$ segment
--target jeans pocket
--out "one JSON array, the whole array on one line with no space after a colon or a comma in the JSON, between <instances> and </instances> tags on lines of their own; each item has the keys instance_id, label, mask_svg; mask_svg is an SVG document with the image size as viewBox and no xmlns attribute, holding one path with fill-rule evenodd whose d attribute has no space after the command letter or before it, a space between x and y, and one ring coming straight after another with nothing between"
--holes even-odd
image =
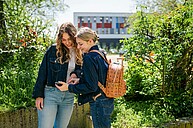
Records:
<instances>
[{"instance_id":1,"label":"jeans pocket","mask_svg":"<svg viewBox=\"0 0 193 128\"><path fill-rule=\"evenodd\" d=\"M106 99L101 99L101 106L103 110L105 116L106 115L111 115L111 114L114 109L114 99L104 98Z\"/></svg>"}]
</instances>

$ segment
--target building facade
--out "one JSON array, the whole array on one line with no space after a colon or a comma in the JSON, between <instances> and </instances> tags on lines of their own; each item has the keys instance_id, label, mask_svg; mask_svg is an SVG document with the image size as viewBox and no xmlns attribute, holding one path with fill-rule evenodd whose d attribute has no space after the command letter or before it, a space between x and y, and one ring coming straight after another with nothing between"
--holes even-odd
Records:
<instances>
[{"instance_id":1,"label":"building facade","mask_svg":"<svg viewBox=\"0 0 193 128\"><path fill-rule=\"evenodd\" d=\"M120 46L119 40L123 39L124 38L129 38L131 35L127 33L129 24L127 26L128 17L133 14L131 13L116 13L110 12L112 13L104 12L74 12L74 24L78 29L83 26L85 27L89 27L95 31L96 31L99 37L99 41L101 46L103 47L107 47L107 51L108 50L111 48L116 48Z\"/></svg>"}]
</instances>

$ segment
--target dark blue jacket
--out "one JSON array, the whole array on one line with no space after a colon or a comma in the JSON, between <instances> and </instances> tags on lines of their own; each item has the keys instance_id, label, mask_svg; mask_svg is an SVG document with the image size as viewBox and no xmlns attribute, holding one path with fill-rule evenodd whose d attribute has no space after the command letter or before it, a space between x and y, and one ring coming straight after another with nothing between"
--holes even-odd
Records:
<instances>
[{"instance_id":1,"label":"dark blue jacket","mask_svg":"<svg viewBox=\"0 0 193 128\"><path fill-rule=\"evenodd\" d=\"M60 64L56 58L56 46L54 43L52 46L48 48L45 54L42 62L40 66L38 75L36 83L34 88L33 95L32 97L35 98L40 97L44 98L44 89L46 85L49 86L55 86L55 82L60 81L66 81L67 71L68 67L68 63L66 61L64 64ZM76 73L78 76L78 74L80 71L81 66L79 65L75 65L75 71L72 73ZM63 59L66 60L66 58Z\"/></svg>"},{"instance_id":2,"label":"dark blue jacket","mask_svg":"<svg viewBox=\"0 0 193 128\"><path fill-rule=\"evenodd\" d=\"M72 85L70 84L68 88L70 92L72 92L78 94L80 94L79 95L78 99L79 105L81 105L92 100L92 97L95 96L101 92L101 90L98 86L98 81L102 83L104 85L106 81L106 80L108 65L105 61L98 53L94 52L89 52L83 56L83 60L82 75L83 75L81 80L79 84ZM91 48L89 51L94 50L99 50L98 46L96 45L92 47Z\"/></svg>"}]
</instances>

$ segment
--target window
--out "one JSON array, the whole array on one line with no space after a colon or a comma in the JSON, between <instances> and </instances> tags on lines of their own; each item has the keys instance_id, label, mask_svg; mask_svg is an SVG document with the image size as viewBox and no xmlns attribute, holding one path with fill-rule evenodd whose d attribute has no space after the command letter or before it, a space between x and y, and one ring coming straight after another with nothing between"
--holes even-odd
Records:
<instances>
[{"instance_id":1,"label":"window","mask_svg":"<svg viewBox=\"0 0 193 128\"><path fill-rule=\"evenodd\" d=\"M96 17L94 17L94 22L96 22Z\"/></svg>"},{"instance_id":2,"label":"window","mask_svg":"<svg viewBox=\"0 0 193 128\"><path fill-rule=\"evenodd\" d=\"M103 17L100 17L100 21L102 24L103 21Z\"/></svg>"},{"instance_id":3,"label":"window","mask_svg":"<svg viewBox=\"0 0 193 128\"><path fill-rule=\"evenodd\" d=\"M102 34L104 34L104 28L102 28Z\"/></svg>"},{"instance_id":4,"label":"window","mask_svg":"<svg viewBox=\"0 0 193 128\"><path fill-rule=\"evenodd\" d=\"M84 22L84 18L82 18L81 21Z\"/></svg>"},{"instance_id":5,"label":"window","mask_svg":"<svg viewBox=\"0 0 193 128\"><path fill-rule=\"evenodd\" d=\"M110 19L110 23L112 23L112 17L110 17L109 21Z\"/></svg>"},{"instance_id":6,"label":"window","mask_svg":"<svg viewBox=\"0 0 193 128\"><path fill-rule=\"evenodd\" d=\"M90 17L88 17L88 24L90 21Z\"/></svg>"},{"instance_id":7,"label":"window","mask_svg":"<svg viewBox=\"0 0 193 128\"><path fill-rule=\"evenodd\" d=\"M108 23L108 17L106 17L106 23Z\"/></svg>"},{"instance_id":8,"label":"window","mask_svg":"<svg viewBox=\"0 0 193 128\"><path fill-rule=\"evenodd\" d=\"M109 34L108 31L107 27L106 30L106 34Z\"/></svg>"}]
</instances>

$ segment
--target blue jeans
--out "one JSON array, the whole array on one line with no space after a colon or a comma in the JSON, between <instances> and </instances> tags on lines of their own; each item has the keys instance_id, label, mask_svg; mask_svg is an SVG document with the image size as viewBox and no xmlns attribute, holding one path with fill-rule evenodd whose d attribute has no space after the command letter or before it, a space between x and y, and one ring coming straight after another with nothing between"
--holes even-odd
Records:
<instances>
[{"instance_id":1,"label":"blue jeans","mask_svg":"<svg viewBox=\"0 0 193 128\"><path fill-rule=\"evenodd\" d=\"M110 118L112 111L113 113L114 107L114 99L110 98L107 98L103 95L99 97L94 101L90 102L90 110L92 118L94 128L110 128L111 126L111 122Z\"/></svg>"},{"instance_id":2,"label":"blue jeans","mask_svg":"<svg viewBox=\"0 0 193 128\"><path fill-rule=\"evenodd\" d=\"M49 86L45 88L45 95L44 102L44 106L42 111L38 110L38 128L53 128L54 125L54 128L67 128L68 125L72 114L74 101L74 94L69 92L70 91L61 91L56 88L57 87L51 87Z\"/></svg>"}]
</instances>

